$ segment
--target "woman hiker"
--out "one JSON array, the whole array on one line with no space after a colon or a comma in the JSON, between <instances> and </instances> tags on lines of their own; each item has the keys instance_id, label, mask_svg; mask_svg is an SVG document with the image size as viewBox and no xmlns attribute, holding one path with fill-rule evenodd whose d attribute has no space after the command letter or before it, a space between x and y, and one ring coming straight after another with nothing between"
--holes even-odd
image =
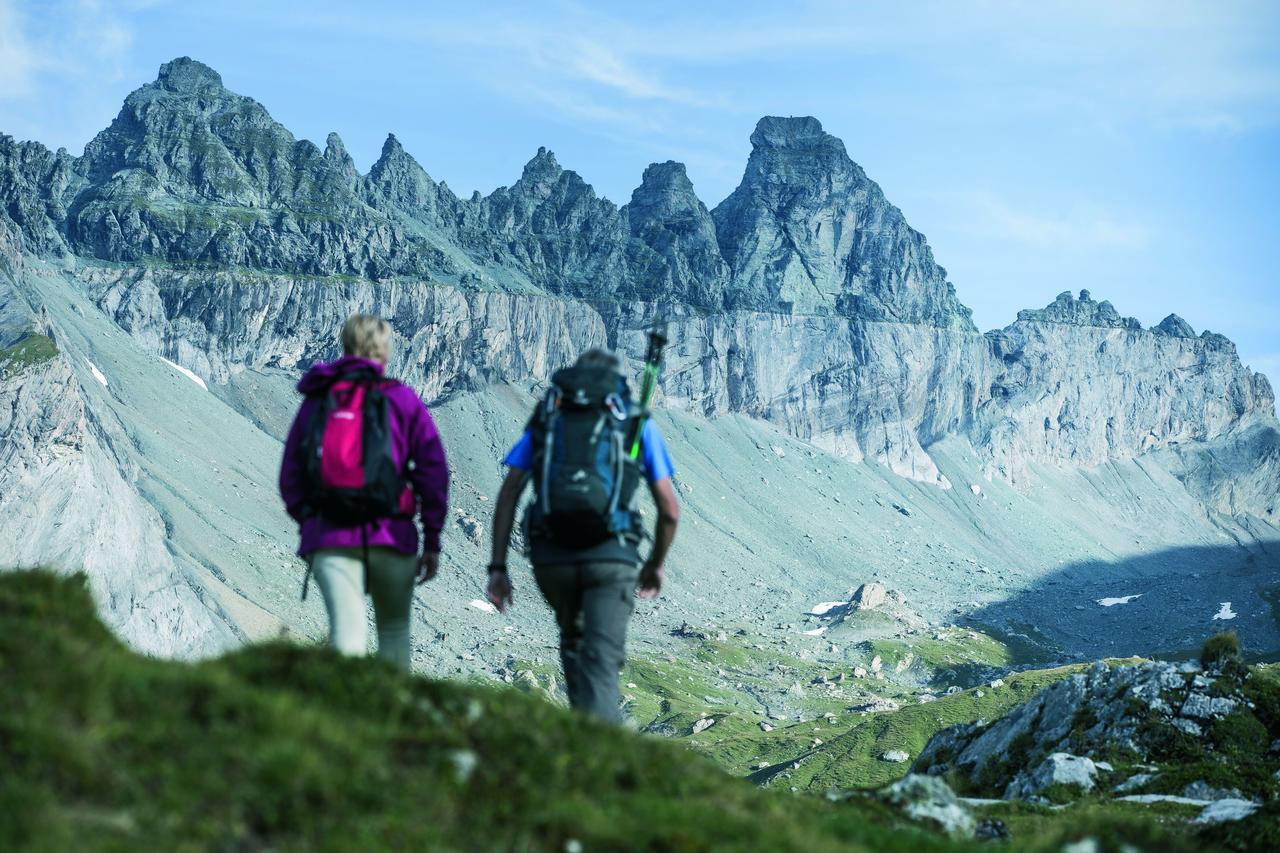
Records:
<instances>
[{"instance_id":1,"label":"woman hiker","mask_svg":"<svg viewBox=\"0 0 1280 853\"><path fill-rule=\"evenodd\" d=\"M340 335L345 355L334 362L313 365L296 386L304 397L285 444L278 486L288 512L300 525L299 554L307 560L321 590L329 617L330 643L344 655L367 655L366 595L372 596L378 637L378 656L407 671L410 666L410 618L414 584L430 580L437 574L441 531L445 520L449 474L441 438L425 404L413 389L383 375L391 353L391 329L385 319L360 313L348 318ZM415 511L423 525L421 555Z\"/></svg>"}]
</instances>

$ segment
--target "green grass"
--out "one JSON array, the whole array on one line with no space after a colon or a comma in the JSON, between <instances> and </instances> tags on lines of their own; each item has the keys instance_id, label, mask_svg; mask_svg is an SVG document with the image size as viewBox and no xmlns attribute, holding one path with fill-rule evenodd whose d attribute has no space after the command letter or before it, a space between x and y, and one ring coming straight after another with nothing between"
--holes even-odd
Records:
<instances>
[{"instance_id":1,"label":"green grass","mask_svg":"<svg viewBox=\"0 0 1280 853\"><path fill-rule=\"evenodd\" d=\"M145 659L122 647L96 619L83 580L25 571L0 575L0 674L0 750L7 758L0 780L0 848L195 849L380 849L387 848L560 850L570 838L590 849L712 850L965 849L900 821L874 802L833 803L758 790L676 745L600 726L520 691L405 677L371 660L342 659L324 649L269 643L196 665Z\"/></svg>"},{"instance_id":2,"label":"green grass","mask_svg":"<svg viewBox=\"0 0 1280 853\"><path fill-rule=\"evenodd\" d=\"M902 661L910 658L912 669L923 670L927 682L942 690L953 685L969 686L996 671L1006 671L1015 663L1014 654L1006 644L985 633L963 629L943 629L920 636L903 639L881 639L868 641L861 646L867 649L868 655L880 655L886 668L892 671Z\"/></svg>"},{"instance_id":3,"label":"green grass","mask_svg":"<svg viewBox=\"0 0 1280 853\"><path fill-rule=\"evenodd\" d=\"M1212 850L1214 846L1195 836L1188 822L1200 812L1199 807L1162 803L1147 805L1132 803L1084 800L1062 809L1014 801L980 808L977 818L994 818L1004 821L1014 840L1034 838L1046 849L1058 849L1082 837L1092 837L1101 851L1154 850L1171 853Z\"/></svg>"},{"instance_id":4,"label":"green grass","mask_svg":"<svg viewBox=\"0 0 1280 853\"><path fill-rule=\"evenodd\" d=\"M0 350L0 374L7 375L19 373L31 367L51 360L57 356L59 351L54 341L45 335L29 332L15 344Z\"/></svg>"},{"instance_id":5,"label":"green grass","mask_svg":"<svg viewBox=\"0 0 1280 853\"><path fill-rule=\"evenodd\" d=\"M914 760L934 734L953 725L983 720L992 721L1002 716L1015 706L1027 701L1043 688L1084 667L1077 665L1052 669L1015 673L1004 677L1005 685L995 690L988 687L971 689L924 704L907 705L894 712L870 715L866 722L824 745L820 753L794 772L788 784L824 790L830 788L875 788L894 781L907 773L912 761L899 764L882 761L881 756L889 750L903 750Z\"/></svg>"},{"instance_id":6,"label":"green grass","mask_svg":"<svg viewBox=\"0 0 1280 853\"><path fill-rule=\"evenodd\" d=\"M35 571L0 573L0 752L7 762L0 778L0 849L335 849L562 850L574 839L586 850L980 850L982 845L951 840L900 818L872 796L824 798L757 789L680 746L698 737L673 742L600 726L539 697L555 665L521 662L539 684L531 691L403 676L374 660L342 659L324 648L269 643L194 665L146 658L125 649L96 618L84 579ZM1008 823L1017 849L1049 851L1084 838L1096 838L1107 851L1126 845L1170 851L1213 848L1212 842L1243 850L1238 830L1197 838L1180 810L1086 800L1059 812L1013 802L981 810ZM989 718L1070 670L1009 675L1007 686L977 697L975 691L869 718L846 735L840 779L824 780L859 788L879 784L853 754L924 743L925 731L979 716ZM696 671L669 660L630 668L636 693L691 707L711 685ZM754 715L726 706L714 728L744 734ZM806 741L808 723L775 732L774 745ZM1274 686L1259 680L1259 697Z\"/></svg>"}]
</instances>

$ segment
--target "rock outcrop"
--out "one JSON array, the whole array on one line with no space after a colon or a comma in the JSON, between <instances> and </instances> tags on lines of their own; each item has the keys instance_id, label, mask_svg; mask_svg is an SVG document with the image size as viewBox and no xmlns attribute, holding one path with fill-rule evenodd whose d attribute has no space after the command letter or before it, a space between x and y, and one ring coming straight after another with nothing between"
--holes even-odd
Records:
<instances>
[{"instance_id":1,"label":"rock outcrop","mask_svg":"<svg viewBox=\"0 0 1280 853\"><path fill-rule=\"evenodd\" d=\"M1223 777L1221 768L1247 764L1269 770L1239 775L1247 795L1270 799L1277 789L1272 773L1280 755L1269 751L1277 706L1270 675L1250 672L1240 663L1211 662L1207 669L1192 663L1151 662L1110 667L1100 660L1088 669L1052 685L999 720L954 726L935 735L915 762L914 771L937 775L950 773L974 793L995 794L1008 799L1074 799L1102 784L1126 797L1148 791L1166 793L1172 783L1178 796L1200 793L1199 799L1216 799L1202 780L1190 785L1176 779L1195 779L1198 773ZM1222 796L1243 796L1236 789Z\"/></svg>"}]
</instances>

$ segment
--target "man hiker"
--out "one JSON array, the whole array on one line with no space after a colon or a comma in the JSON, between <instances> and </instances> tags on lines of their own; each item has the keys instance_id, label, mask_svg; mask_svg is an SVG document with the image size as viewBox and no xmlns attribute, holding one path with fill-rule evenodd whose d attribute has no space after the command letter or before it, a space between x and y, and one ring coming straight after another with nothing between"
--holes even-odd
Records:
<instances>
[{"instance_id":1,"label":"man hiker","mask_svg":"<svg viewBox=\"0 0 1280 853\"><path fill-rule=\"evenodd\" d=\"M430 580L437 574L441 532L445 520L449 475L440 435L423 401L413 389L383 375L391 353L391 329L385 319L360 313L348 319L341 332L344 357L310 367L296 387L305 396L286 440L278 484L288 512L300 525L299 554L309 562L307 580L314 573L324 599L330 622L330 643L345 655L362 656L367 653L366 594L372 597L376 620L379 656L404 670L410 669L410 617L414 584ZM420 516L424 543L420 558L415 509Z\"/></svg>"},{"instance_id":2,"label":"man hiker","mask_svg":"<svg viewBox=\"0 0 1280 853\"><path fill-rule=\"evenodd\" d=\"M503 612L514 600L506 560L516 508L525 484L531 480L536 492L525 518L526 539L537 585L555 614L560 632L560 649L568 698L573 707L608 722L621 722L618 681L625 657L625 632L634 608L634 596L656 598L663 584L663 563L676 531L680 511L672 482L675 467L657 427L631 399L615 354L594 348L553 376L552 387L535 411L524 434L503 459L509 469L495 503L488 597ZM652 548L642 567L638 547L644 534L634 500L641 477L647 482L658 511Z\"/></svg>"}]
</instances>

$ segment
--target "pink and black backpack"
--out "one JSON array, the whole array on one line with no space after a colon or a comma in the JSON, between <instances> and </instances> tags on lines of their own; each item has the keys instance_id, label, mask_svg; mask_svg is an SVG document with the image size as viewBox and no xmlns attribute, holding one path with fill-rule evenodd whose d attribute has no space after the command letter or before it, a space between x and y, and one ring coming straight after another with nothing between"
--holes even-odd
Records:
<instances>
[{"instance_id":1,"label":"pink and black backpack","mask_svg":"<svg viewBox=\"0 0 1280 853\"><path fill-rule=\"evenodd\" d=\"M392 445L391 426L392 408L385 391L400 384L394 380L384 379L370 368L346 372L336 377L324 392L308 426L303 445L306 460L307 510L338 526L352 527L388 517L412 516L415 500L403 469L396 463Z\"/></svg>"}]
</instances>

